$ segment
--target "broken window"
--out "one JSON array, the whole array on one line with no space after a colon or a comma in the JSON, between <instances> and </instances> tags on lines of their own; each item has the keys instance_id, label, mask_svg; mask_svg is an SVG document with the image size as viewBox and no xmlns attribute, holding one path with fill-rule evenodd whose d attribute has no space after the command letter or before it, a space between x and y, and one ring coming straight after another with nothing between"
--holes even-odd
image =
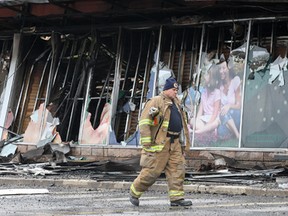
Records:
<instances>
[{"instance_id":1,"label":"broken window","mask_svg":"<svg viewBox=\"0 0 288 216\"><path fill-rule=\"evenodd\" d=\"M253 47L258 46L265 48L269 53L269 61L262 67L256 69L250 68L249 73L254 76L247 76L245 88L245 92L243 108L242 143L241 147L254 148L287 148L288 142L287 138L288 132L288 125L286 119L287 113L288 89L286 81L287 79L287 48L288 34L287 23L285 22L257 22L253 24L251 34L251 44ZM253 62L249 59L250 64L257 66L263 58L261 54L262 50L252 50L249 52L258 52L258 60Z\"/></svg>"},{"instance_id":2,"label":"broken window","mask_svg":"<svg viewBox=\"0 0 288 216\"><path fill-rule=\"evenodd\" d=\"M137 126L142 107L147 99L160 93L165 78L174 75L180 84L179 96L183 103L183 108L187 111L192 147L255 147L260 148L267 147L278 148L286 146L287 126L285 120L287 102L285 81L287 68L286 60L287 48L287 27L285 22L255 21L247 21L208 22L204 24L192 26L167 26L140 28L98 29L84 34L62 34L58 32L38 35L23 35L22 40L19 71L16 81L21 84L16 89L17 97L11 109L15 115L11 129L19 134L25 133L31 121L41 123L34 129L30 127L30 137L37 137L29 141L36 142L47 139L59 142L74 142L82 144L110 144L139 146L139 135ZM214 100L219 101L217 118L212 117L214 105L206 105L205 113L197 119L197 115L203 104L202 100L207 99L210 94L214 94ZM211 81L211 70L216 68L219 80L215 83ZM227 76L228 73L233 84L227 84L227 80L221 80L221 76ZM209 129L200 126L211 122L213 118L213 124ZM233 100L226 95L233 90ZM225 119L219 114L226 109ZM11 40L8 47L8 52L11 48ZM232 118L234 126L229 123ZM213 83L214 91L210 90ZM226 103L232 100L231 104Z\"/></svg>"}]
</instances>

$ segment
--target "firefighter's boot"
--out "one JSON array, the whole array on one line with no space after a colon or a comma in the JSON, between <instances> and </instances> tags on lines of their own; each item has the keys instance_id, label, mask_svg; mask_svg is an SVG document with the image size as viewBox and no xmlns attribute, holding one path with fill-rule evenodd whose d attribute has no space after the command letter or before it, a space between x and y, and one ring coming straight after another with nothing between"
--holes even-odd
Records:
<instances>
[{"instance_id":1,"label":"firefighter's boot","mask_svg":"<svg viewBox=\"0 0 288 216\"><path fill-rule=\"evenodd\" d=\"M192 202L190 200L180 199L181 200L171 201L170 205L173 206L191 206L192 204Z\"/></svg>"},{"instance_id":2,"label":"firefighter's boot","mask_svg":"<svg viewBox=\"0 0 288 216\"><path fill-rule=\"evenodd\" d=\"M139 206L139 199L131 195L129 197L130 202L135 206Z\"/></svg>"}]
</instances>

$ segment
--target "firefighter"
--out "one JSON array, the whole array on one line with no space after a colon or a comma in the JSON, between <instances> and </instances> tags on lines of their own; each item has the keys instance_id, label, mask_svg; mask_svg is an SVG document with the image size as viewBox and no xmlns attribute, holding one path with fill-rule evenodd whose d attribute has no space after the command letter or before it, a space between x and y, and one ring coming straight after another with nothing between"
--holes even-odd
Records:
<instances>
[{"instance_id":1,"label":"firefighter","mask_svg":"<svg viewBox=\"0 0 288 216\"><path fill-rule=\"evenodd\" d=\"M166 80L162 93L148 100L142 112L139 123L140 137L140 142L142 147L140 163L142 170L130 187L130 201L134 206L139 206L139 199L143 193L153 184L164 170L168 183L168 192L171 206L191 206L193 202L184 199L183 183L185 176L185 158L184 156L185 146L189 148L190 144L187 125L187 119L185 114L180 105L180 101L177 97L178 87L177 81L172 76Z\"/></svg>"}]
</instances>

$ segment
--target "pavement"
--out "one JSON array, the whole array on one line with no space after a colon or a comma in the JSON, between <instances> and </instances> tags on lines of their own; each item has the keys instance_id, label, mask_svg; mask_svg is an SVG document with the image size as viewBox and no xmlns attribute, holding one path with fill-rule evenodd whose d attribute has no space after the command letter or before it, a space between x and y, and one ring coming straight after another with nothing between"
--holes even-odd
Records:
<instances>
[{"instance_id":1,"label":"pavement","mask_svg":"<svg viewBox=\"0 0 288 216\"><path fill-rule=\"evenodd\" d=\"M9 185L10 188L14 186L21 187L19 186L48 187L56 186L61 187L69 187L101 189L116 190L128 190L132 182L122 181L99 181L91 179L74 179L44 178L36 178L28 176L22 177L10 177L0 176L0 186L4 187ZM226 184L220 185L210 184L195 183L184 185L184 189L186 193L202 193L215 194L238 195L268 196L288 197L288 187L276 188L275 187L271 188L264 185L252 186L234 185ZM156 182L149 190L161 191L162 192L167 192L167 183L160 183Z\"/></svg>"}]
</instances>

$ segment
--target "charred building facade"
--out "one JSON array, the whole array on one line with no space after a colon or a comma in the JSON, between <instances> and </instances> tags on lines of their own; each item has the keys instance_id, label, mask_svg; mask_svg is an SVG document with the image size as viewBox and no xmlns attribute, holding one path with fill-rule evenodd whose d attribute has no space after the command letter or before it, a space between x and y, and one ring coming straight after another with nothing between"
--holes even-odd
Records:
<instances>
[{"instance_id":1,"label":"charred building facade","mask_svg":"<svg viewBox=\"0 0 288 216\"><path fill-rule=\"evenodd\" d=\"M0 136L7 142L12 140L21 152L49 142L69 144L72 148L71 155L82 155L100 158L111 157L127 158L139 154L139 136L137 128L138 120L145 101L160 92L165 78L174 75L180 84L179 96L187 113L191 134L191 152L187 155L191 166L197 166L208 158L203 157L203 152L208 151L224 154L245 161L276 163L275 155L285 153L288 145L288 124L285 117L288 113L288 89L286 84L288 68L287 52L288 48L288 4L283 1L147 1L65 0L13 1L0 1L0 80L0 113ZM194 118L197 114L207 84L204 77L213 65L219 66L223 61L227 62L234 84L228 90L239 88L239 106L233 119L237 130L236 133L223 123L204 133L197 133ZM209 121L209 116L203 115L203 121Z\"/></svg>"}]
</instances>

